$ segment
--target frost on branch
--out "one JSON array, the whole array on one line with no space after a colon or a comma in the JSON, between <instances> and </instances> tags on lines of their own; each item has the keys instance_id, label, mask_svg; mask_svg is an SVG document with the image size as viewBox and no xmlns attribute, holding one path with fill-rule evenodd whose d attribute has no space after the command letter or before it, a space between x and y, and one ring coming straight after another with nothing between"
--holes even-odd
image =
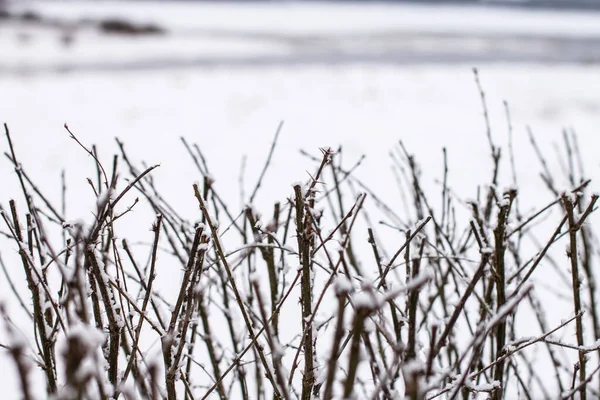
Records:
<instances>
[{"instance_id":1,"label":"frost on branch","mask_svg":"<svg viewBox=\"0 0 600 400\"><path fill-rule=\"evenodd\" d=\"M101 355L101 349L106 339L106 335L92 326L87 325L78 325L71 328L67 335L63 354L65 373L67 383L64 389L64 395L68 398L71 393L75 394L80 392L86 388L88 381L95 380L101 385L106 386L105 378L104 363Z\"/></svg>"}]
</instances>

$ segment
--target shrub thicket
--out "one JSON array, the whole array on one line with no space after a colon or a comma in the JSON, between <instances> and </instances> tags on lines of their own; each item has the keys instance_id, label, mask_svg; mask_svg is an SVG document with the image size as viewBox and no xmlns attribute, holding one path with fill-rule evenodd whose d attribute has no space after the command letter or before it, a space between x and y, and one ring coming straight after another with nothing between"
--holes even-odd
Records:
<instances>
[{"instance_id":1,"label":"shrub thicket","mask_svg":"<svg viewBox=\"0 0 600 400\"><path fill-rule=\"evenodd\" d=\"M500 192L497 179L502 168L515 172L510 145L503 154L487 127L492 165L490 180L482 184L479 197L467 202L450 189L446 159L438 193L425 193L417 161L401 144L392 153L406 213L388 205L349 169L342 165L337 152L323 148L308 182L292 184L289 199L261 212L251 206L235 211L219 194L199 146L183 142L202 179L184 191L198 200L198 221L190 221L177 212L151 178L154 166L141 168L130 159L123 144L108 169L95 152L71 136L93 158L98 175L88 181L98 200L92 225L67 222L64 209L43 194L21 163L5 124L9 148L7 155L15 170L25 201L20 208L13 199L0 213L3 220L2 271L10 287L11 314L6 304L0 310L4 319L2 347L15 364L23 399L34 398L41 378L47 396L60 399L109 398L253 399L334 398L407 399L506 398L597 398L600 394L598 385L600 324L595 291L598 243L587 221L599 196L587 194L590 183L577 168L579 156L575 135L564 134L565 175L572 190L562 193L532 135L532 143L541 163L541 176L551 195L549 201L525 216L519 208L520 193L515 186ZM156 214L150 239L135 237L149 246L133 248L130 238L119 237L118 225L145 204ZM561 278L551 282L556 292L567 293L573 311L558 325L549 325L546 318L554 312L533 280L554 273ZM251 205L269 165L277 140L276 134L267 163L248 201ZM526 244L540 222L544 227L537 245ZM177 280L177 291L160 291L160 282ZM383 245L383 236L393 236L401 242L392 250ZM161 347L162 360L148 356L152 347ZM26 285L14 277L17 262L24 274ZM33 346L18 331L26 326ZM373 209L384 216L378 224L372 217ZM16 245L18 257L8 260ZM130 200L137 190L141 199Z\"/></svg>"}]
</instances>

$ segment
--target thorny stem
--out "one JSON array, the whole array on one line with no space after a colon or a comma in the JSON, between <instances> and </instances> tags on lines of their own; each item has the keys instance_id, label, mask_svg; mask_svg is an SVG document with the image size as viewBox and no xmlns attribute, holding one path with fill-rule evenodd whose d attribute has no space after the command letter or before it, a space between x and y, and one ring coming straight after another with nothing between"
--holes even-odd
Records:
<instances>
[{"instance_id":1,"label":"thorny stem","mask_svg":"<svg viewBox=\"0 0 600 400\"><path fill-rule=\"evenodd\" d=\"M494 230L494 243L495 247L494 254L494 264L496 276L497 310L500 310L506 302L506 279L505 254L507 246L506 227L509 215L513 201L516 195L516 191L512 190L505 194L501 204L497 220L497 224ZM506 341L506 320L504 319L498 325L495 333L496 337L496 358L502 355ZM499 362L495 368L494 373L494 380L498 382L504 382L504 362ZM498 400L502 398L503 389L494 392L494 398Z\"/></svg>"},{"instance_id":2,"label":"thorny stem","mask_svg":"<svg viewBox=\"0 0 600 400\"><path fill-rule=\"evenodd\" d=\"M577 247L577 234L586 218L591 212L598 198L598 195L593 196L591 201L586 210L577 221L574 214L575 204L568 195L562 194L562 201L567 215L569 228L569 246L567 254L571 262L572 284L574 310L576 314L580 313L582 309L580 289L581 285L581 281L579 275L579 271ZM585 400L587 396L586 385L586 358L584 350L580 348L579 353L579 380L581 384L579 390L581 400ZM576 321L576 334L578 346L582 347L584 344L582 319L578 318Z\"/></svg>"},{"instance_id":3,"label":"thorny stem","mask_svg":"<svg viewBox=\"0 0 600 400\"><path fill-rule=\"evenodd\" d=\"M360 359L360 347L361 335L364 329L365 320L373 310L365 307L358 307L355 312L352 333L352 339L350 349L350 353L347 370L347 377L344 384L343 398L349 399L354 389L355 381L358 370L358 366Z\"/></svg>"},{"instance_id":4,"label":"thorny stem","mask_svg":"<svg viewBox=\"0 0 600 400\"><path fill-rule=\"evenodd\" d=\"M336 324L331 351L328 361L327 368L327 375L325 385L325 389L323 397L323 400L331 400L333 395L333 381L336 374L336 367L338 359L337 354L339 350L344 331L344 315L345 305L347 298L347 293L344 291L340 291L336 294L338 302Z\"/></svg>"},{"instance_id":5,"label":"thorny stem","mask_svg":"<svg viewBox=\"0 0 600 400\"><path fill-rule=\"evenodd\" d=\"M302 269L301 286L302 328L304 339L304 372L302 388L302 400L310 400L312 396L312 389L314 385L314 362L315 358L312 326L307 323L312 315L312 262L311 258L312 236L312 214L304 212L305 205L304 198L300 185L294 186L296 206L296 217L297 235L301 269Z\"/></svg>"}]
</instances>

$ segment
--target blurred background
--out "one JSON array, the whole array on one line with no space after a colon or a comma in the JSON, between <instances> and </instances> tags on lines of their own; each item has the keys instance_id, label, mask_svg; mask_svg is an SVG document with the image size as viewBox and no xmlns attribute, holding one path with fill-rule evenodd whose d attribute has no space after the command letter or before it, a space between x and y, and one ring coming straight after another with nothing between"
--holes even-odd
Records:
<instances>
[{"instance_id":1,"label":"blurred background","mask_svg":"<svg viewBox=\"0 0 600 400\"><path fill-rule=\"evenodd\" d=\"M376 2L367 1L307 2L272 1L268 2L136 1L21 1L0 0L2 45L5 55L0 66L1 73L104 71L220 66L278 66L306 64L319 65L371 63L383 64L516 62L593 63L600 59L599 19L595 12L600 9L600 1L594 0L460 0L452 1L436 0Z\"/></svg>"},{"instance_id":2,"label":"blurred background","mask_svg":"<svg viewBox=\"0 0 600 400\"><path fill-rule=\"evenodd\" d=\"M60 197L59 175L64 168L71 182L80 182L83 189L70 188L73 200L67 212L78 218L89 217L84 198L93 204L85 179L95 168L62 127L66 122L83 143L97 145L106 158L117 150L114 140L117 136L143 161L162 164L155 177L170 191L181 194L197 176L183 173L193 167L178 137L200 144L223 195L241 207L245 185L252 185L259 174L279 121L285 122L269 175L257 200L270 204L289 195L289 182L307 179L307 160L298 150L319 154L318 147L342 145L349 164L365 154L367 158L356 173L368 179L391 202L397 201L398 190L390 188L389 150L401 140L423 166L424 181L434 183L442 170L441 149L446 146L455 190L464 197L476 197L479 184L488 181L491 167L481 101L472 70L478 68L487 100L493 137L499 146L509 142L509 123L504 102L509 106L516 164L525 191L523 205L533 207L544 188L532 159L527 130L534 132L543 150L552 152L564 129L578 133L588 175L595 177L599 165L595 151L600 123L600 0L387 1L248 1L228 2L136 0L88 1L0 0L0 122L7 122L33 176L43 177L44 189ZM196 213L193 196L177 196L174 201ZM0 177L13 182L9 168ZM512 184L509 176L500 176L503 183Z\"/></svg>"},{"instance_id":3,"label":"blurred background","mask_svg":"<svg viewBox=\"0 0 600 400\"><path fill-rule=\"evenodd\" d=\"M180 135L209 148L208 161L227 182L238 181L242 159L249 175L258 174L278 123L285 120L271 191L266 196L286 197L288 188L278 189L281 179L304 179L306 167L297 149L316 151L319 146L344 146L351 158L371 154L363 168L367 176L388 167L388 151L400 139L423 160L424 170L440 171L440 148L448 147L450 158L463 161L454 167L471 196L476 192L472 183L487 179L488 169L471 167L488 162L484 120L471 68L478 67L487 97L492 128L499 144L508 143L505 100L512 114L518 165L536 186L538 175L529 165L526 125L550 148L565 128L578 131L584 150L592 150L600 123L600 0L387 1L263 1L214 2L196 1L88 1L0 0L0 121L9 123L16 136L31 146L25 155L43 175L84 163L62 126L67 121L84 143L95 143L112 153L116 135L137 150L146 161L164 163L160 173L173 185L172 176L190 166L174 155L181 153ZM233 198L239 199L239 187L230 184ZM595 154L589 152L590 163L596 163Z\"/></svg>"}]
</instances>

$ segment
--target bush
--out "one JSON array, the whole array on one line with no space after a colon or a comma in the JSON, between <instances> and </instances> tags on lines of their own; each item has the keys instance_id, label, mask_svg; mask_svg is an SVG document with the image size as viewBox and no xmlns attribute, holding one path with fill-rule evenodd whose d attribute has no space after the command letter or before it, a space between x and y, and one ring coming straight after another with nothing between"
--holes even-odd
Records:
<instances>
[{"instance_id":1,"label":"bush","mask_svg":"<svg viewBox=\"0 0 600 400\"><path fill-rule=\"evenodd\" d=\"M99 24L99 28L101 32L110 34L127 35L137 35L160 34L165 33L164 29L156 25L150 24L136 24L129 21L117 19L107 19L101 21Z\"/></svg>"},{"instance_id":2,"label":"bush","mask_svg":"<svg viewBox=\"0 0 600 400\"><path fill-rule=\"evenodd\" d=\"M43 373L47 395L56 398L224 398L383 398L387 399L482 398L599 397L597 383L591 383L600 367L591 354L598 352L599 322L594 290L597 244L591 226L585 224L599 196L587 194L590 181L578 174L576 137L565 134L566 175L573 190L562 194L532 136L551 198L528 215L521 214L518 188L497 189L500 169L511 168L488 130L492 171L477 200L465 202L450 188L446 162L438 198L425 193L416 159L401 145L392 152L407 210L405 214L388 205L349 169L342 165L337 152L323 148L308 182L292 184L289 199L262 213L250 205L237 212L220 196L199 147L182 141L203 180L180 193L197 198L199 221L188 220L173 208L151 177L156 166L140 168L131 160L122 142L109 171L94 151L73 138L94 159L98 176L88 180L97 197L94 223L87 225L65 221L64 212L38 188L19 161L5 124L11 159L27 203L23 211L13 199L1 212L6 236L16 248L28 288L13 279L14 270L2 265L21 317L2 308L7 341L2 344L16 365L24 399L34 397L34 381ZM572 314L552 327L546 320L554 311L533 282L533 275L564 277L552 283L557 291L569 292ZM144 231L132 240L119 237L119 225L145 205L155 214L149 241ZM33 349L21 338L11 321L21 321L36 342ZM251 204L259 190L277 142L277 133L262 174L249 198ZM164 292L158 288L177 274L177 291ZM575 343L558 340L556 333L574 330ZM161 347L162 360L154 360L148 355L154 343ZM527 245L538 225L543 241ZM554 255L560 245L567 247L567 257ZM376 212L384 216L381 224L372 223ZM149 250L133 246L131 242L146 242ZM144 200L129 199L136 190ZM31 359L38 367L34 374L30 369ZM390 250L384 243L400 243Z\"/></svg>"}]
</instances>

